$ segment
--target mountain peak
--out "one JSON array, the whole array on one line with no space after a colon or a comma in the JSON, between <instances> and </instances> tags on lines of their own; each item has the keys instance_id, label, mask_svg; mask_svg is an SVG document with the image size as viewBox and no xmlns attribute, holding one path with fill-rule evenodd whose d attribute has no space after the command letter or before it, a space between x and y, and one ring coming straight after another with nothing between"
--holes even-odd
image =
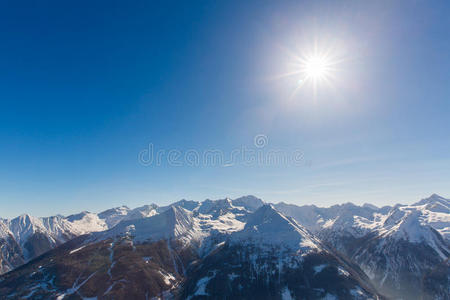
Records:
<instances>
[{"instance_id":1,"label":"mountain peak","mask_svg":"<svg viewBox=\"0 0 450 300\"><path fill-rule=\"evenodd\" d=\"M450 200L443 197L437 194L432 194L430 197L426 198L425 198L414 204L412 205L422 205L426 204L439 202L442 203L449 204Z\"/></svg>"},{"instance_id":2,"label":"mountain peak","mask_svg":"<svg viewBox=\"0 0 450 300\"><path fill-rule=\"evenodd\" d=\"M191 211L196 208L199 204L199 202L198 201L182 199L182 200L175 202L174 205L179 206L187 210Z\"/></svg>"},{"instance_id":3,"label":"mountain peak","mask_svg":"<svg viewBox=\"0 0 450 300\"><path fill-rule=\"evenodd\" d=\"M35 217L34 217L27 213L23 213L25 214L22 214L15 218L16 219L21 221L22 222L30 222L35 219L37 218Z\"/></svg>"},{"instance_id":4,"label":"mountain peak","mask_svg":"<svg viewBox=\"0 0 450 300\"><path fill-rule=\"evenodd\" d=\"M88 211L82 211L82 212L75 214L70 215L65 218L70 222L73 222L79 220L80 220L87 215L91 213Z\"/></svg>"},{"instance_id":5,"label":"mountain peak","mask_svg":"<svg viewBox=\"0 0 450 300\"><path fill-rule=\"evenodd\" d=\"M157 207L156 209L159 213L163 212L167 210L172 206L178 206L190 211L192 211L196 208L198 207L199 203L200 202L196 201L183 199L173 203L166 206Z\"/></svg>"},{"instance_id":6,"label":"mountain peak","mask_svg":"<svg viewBox=\"0 0 450 300\"><path fill-rule=\"evenodd\" d=\"M154 241L162 239L178 238L179 239L187 238L186 240L192 239L193 235L190 234L195 225L192 216L192 212L178 206L172 205L163 212L150 217L130 220L124 220L111 229L94 235L93 240L102 240L119 236L128 236L132 237L134 241L141 242L152 240Z\"/></svg>"},{"instance_id":7,"label":"mountain peak","mask_svg":"<svg viewBox=\"0 0 450 300\"><path fill-rule=\"evenodd\" d=\"M422 215L422 211L413 207L404 207L391 212L391 223L384 222L389 225L379 231L384 237L389 236L400 239L406 240L412 243L421 243L423 242L431 247L444 259L445 259L450 250L441 237L437 237L435 233L435 229L428 225L423 223L421 219Z\"/></svg>"},{"instance_id":8,"label":"mountain peak","mask_svg":"<svg viewBox=\"0 0 450 300\"><path fill-rule=\"evenodd\" d=\"M248 195L232 200L233 205L235 206L239 206L243 207L249 211L255 211L259 208L265 204L266 203L259 198L258 198L252 195Z\"/></svg>"},{"instance_id":9,"label":"mountain peak","mask_svg":"<svg viewBox=\"0 0 450 300\"><path fill-rule=\"evenodd\" d=\"M432 194L430 197L424 199L412 205L415 206L425 206L425 209L435 212L446 213L450 213L450 200L440 196L436 194Z\"/></svg>"},{"instance_id":10,"label":"mountain peak","mask_svg":"<svg viewBox=\"0 0 450 300\"><path fill-rule=\"evenodd\" d=\"M372 204L368 203L364 203L362 206L362 207L367 208L374 210L378 210L379 208L376 206Z\"/></svg>"},{"instance_id":11,"label":"mountain peak","mask_svg":"<svg viewBox=\"0 0 450 300\"><path fill-rule=\"evenodd\" d=\"M428 198L433 198L444 199L446 199L441 196L435 193L434 193Z\"/></svg>"},{"instance_id":12,"label":"mountain peak","mask_svg":"<svg viewBox=\"0 0 450 300\"><path fill-rule=\"evenodd\" d=\"M131 209L124 205L123 206L112 208L104 211L98 214L99 219L104 219L105 223L107 224L108 228L111 228L121 221L125 215L126 216L129 212L130 210Z\"/></svg>"},{"instance_id":13,"label":"mountain peak","mask_svg":"<svg viewBox=\"0 0 450 300\"><path fill-rule=\"evenodd\" d=\"M293 250L307 251L318 248L318 246L309 233L300 225L290 218L283 215L275 209L273 205L269 204L265 204L249 216L247 223L242 231L234 233L234 236L241 241L252 241L264 245L283 245Z\"/></svg>"},{"instance_id":14,"label":"mountain peak","mask_svg":"<svg viewBox=\"0 0 450 300\"><path fill-rule=\"evenodd\" d=\"M231 199L227 198L223 199L217 200L210 200L208 199L202 202L198 208L198 212L202 214L210 214L216 217L217 217L231 211L235 210L236 208L233 204Z\"/></svg>"}]
</instances>

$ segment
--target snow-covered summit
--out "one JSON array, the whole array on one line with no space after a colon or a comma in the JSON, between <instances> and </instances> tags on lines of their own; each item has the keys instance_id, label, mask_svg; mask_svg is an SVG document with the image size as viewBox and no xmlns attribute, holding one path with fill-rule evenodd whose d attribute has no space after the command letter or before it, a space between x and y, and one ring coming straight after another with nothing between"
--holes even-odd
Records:
<instances>
[{"instance_id":1,"label":"snow-covered summit","mask_svg":"<svg viewBox=\"0 0 450 300\"><path fill-rule=\"evenodd\" d=\"M379 231L386 235L388 231L391 235L397 232L396 236L417 243L429 239L428 235L429 227L435 230L445 239L450 241L450 209L449 200L434 194L430 197L422 200L412 205L398 205L391 209L388 214L385 214L384 221L379 224Z\"/></svg>"},{"instance_id":2,"label":"snow-covered summit","mask_svg":"<svg viewBox=\"0 0 450 300\"><path fill-rule=\"evenodd\" d=\"M27 239L27 237L35 232L40 230L44 231L45 229L40 219L27 214L23 214L19 216L9 221L8 220L10 230L13 234L17 242L21 243L22 242Z\"/></svg>"},{"instance_id":3,"label":"snow-covered summit","mask_svg":"<svg viewBox=\"0 0 450 300\"><path fill-rule=\"evenodd\" d=\"M154 204L150 204L152 205L145 205L128 211L128 213L123 218L123 220L131 220L145 218L150 217L157 214L157 210L158 206Z\"/></svg>"},{"instance_id":4,"label":"snow-covered summit","mask_svg":"<svg viewBox=\"0 0 450 300\"><path fill-rule=\"evenodd\" d=\"M447 243L443 241L441 237L448 239L450 219L450 215L446 214L445 216L440 213L436 213L423 208L423 205L417 206L405 206L392 209L385 219L376 230L380 236L385 237L389 236L398 239L402 239L412 243L424 243L435 249L437 253L442 254L442 252L450 253ZM445 258L446 254L441 256Z\"/></svg>"},{"instance_id":5,"label":"snow-covered summit","mask_svg":"<svg viewBox=\"0 0 450 300\"><path fill-rule=\"evenodd\" d=\"M119 206L121 207L117 207L106 210L98 214L99 218L104 220L108 227L109 228L110 228L114 226L118 223L129 213L130 209L126 206Z\"/></svg>"},{"instance_id":6,"label":"snow-covered summit","mask_svg":"<svg viewBox=\"0 0 450 300\"><path fill-rule=\"evenodd\" d=\"M240 242L244 242L259 243L263 245L274 245L285 246L293 250L300 250L304 252L319 248L318 243L307 230L292 219L283 215L279 212L270 204L261 207L248 217L248 219L244 229L233 234L233 238Z\"/></svg>"},{"instance_id":7,"label":"snow-covered summit","mask_svg":"<svg viewBox=\"0 0 450 300\"><path fill-rule=\"evenodd\" d=\"M224 199L216 200L210 200L208 199L202 202L199 207L194 210L201 214L206 215L210 215L214 218L218 218L224 215L231 214L237 219L242 220L242 217L246 216L250 212L242 206L236 206L232 200L228 198Z\"/></svg>"},{"instance_id":8,"label":"snow-covered summit","mask_svg":"<svg viewBox=\"0 0 450 300\"><path fill-rule=\"evenodd\" d=\"M177 201L166 206L161 206L157 207L157 212L160 213L165 211L170 208L170 207L175 206L181 207L187 210L192 211L199 206L200 202L191 200L182 199L182 200Z\"/></svg>"},{"instance_id":9,"label":"snow-covered summit","mask_svg":"<svg viewBox=\"0 0 450 300\"><path fill-rule=\"evenodd\" d=\"M414 204L412 205L414 206L430 204L440 203L444 205L444 206L448 206L450 203L450 199L447 199L437 194L432 194L430 197L426 198L425 198Z\"/></svg>"},{"instance_id":10,"label":"snow-covered summit","mask_svg":"<svg viewBox=\"0 0 450 300\"><path fill-rule=\"evenodd\" d=\"M434 194L429 197L422 200L412 205L413 206L423 206L424 209L428 210L433 212L440 213L450 214L450 200L440 196L436 194Z\"/></svg>"},{"instance_id":11,"label":"snow-covered summit","mask_svg":"<svg viewBox=\"0 0 450 300\"><path fill-rule=\"evenodd\" d=\"M187 241L191 240L195 238L195 234L200 232L199 228L196 225L191 212L183 208L176 206L170 206L167 210L159 214L144 218L121 221L118 225L107 231L93 234L93 240L101 240L111 238L115 238L119 236L129 236L133 241L138 242L155 241L163 239L170 239L174 238Z\"/></svg>"},{"instance_id":12,"label":"snow-covered summit","mask_svg":"<svg viewBox=\"0 0 450 300\"><path fill-rule=\"evenodd\" d=\"M239 206L243 207L249 211L254 211L256 210L265 204L265 202L258 198L252 195L248 195L232 200L233 205L235 206Z\"/></svg>"},{"instance_id":13,"label":"snow-covered summit","mask_svg":"<svg viewBox=\"0 0 450 300\"><path fill-rule=\"evenodd\" d=\"M372 204L368 203L364 203L362 206L362 207L371 209L375 211L377 211L379 208L376 206Z\"/></svg>"}]
</instances>

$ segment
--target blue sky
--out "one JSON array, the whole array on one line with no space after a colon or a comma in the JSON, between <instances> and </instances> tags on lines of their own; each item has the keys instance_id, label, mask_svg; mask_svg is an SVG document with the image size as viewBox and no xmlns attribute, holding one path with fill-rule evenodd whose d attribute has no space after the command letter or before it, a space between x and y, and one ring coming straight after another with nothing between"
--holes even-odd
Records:
<instances>
[{"instance_id":1,"label":"blue sky","mask_svg":"<svg viewBox=\"0 0 450 300\"><path fill-rule=\"evenodd\" d=\"M122 204L132 207L152 202L164 204L184 198L198 200L253 194L271 202L281 201L324 206L344 202L386 204L414 202L433 193L450 196L450 84L450 5L445 1L254 1L210 1L153 3L149 1L117 2L113 1L45 1L22 3L3 1L0 5L0 196L3 218L27 212L39 216L74 213L83 210L97 211ZM298 165L254 164L175 166L167 164L145 166L139 163L138 154L151 143L156 149L203 152L215 148L226 155L241 147L253 147L254 137L260 133L268 137L264 150L301 151L304 162ZM321 51L329 51L337 65L328 83L319 82L314 90L310 85L297 89L299 77L278 75L292 71L293 57L305 55L314 45Z\"/></svg>"}]
</instances>

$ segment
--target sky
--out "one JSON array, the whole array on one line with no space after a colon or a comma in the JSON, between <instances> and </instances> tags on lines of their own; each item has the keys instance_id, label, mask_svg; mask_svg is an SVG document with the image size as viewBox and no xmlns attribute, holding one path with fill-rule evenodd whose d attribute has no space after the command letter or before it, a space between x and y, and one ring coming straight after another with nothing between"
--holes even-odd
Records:
<instances>
[{"instance_id":1,"label":"sky","mask_svg":"<svg viewBox=\"0 0 450 300\"><path fill-rule=\"evenodd\" d=\"M184 198L199 201L252 194L266 201L327 206L348 201L358 204L369 202L379 206L415 202L434 193L450 198L450 17L450 3L446 1L134 1L31 1L26 4L15 1L1 1L0 7L0 217L9 218L25 213L41 216L76 213L83 210L98 211L121 205L132 207L152 203L164 205ZM314 84L299 72L299 61L312 53L320 53L331 66L325 77ZM215 153L223 158L212 163L191 158L205 157L206 153ZM281 162L264 159L275 153L286 159ZM233 153L242 154L244 148L249 151L248 158Z\"/></svg>"}]
</instances>

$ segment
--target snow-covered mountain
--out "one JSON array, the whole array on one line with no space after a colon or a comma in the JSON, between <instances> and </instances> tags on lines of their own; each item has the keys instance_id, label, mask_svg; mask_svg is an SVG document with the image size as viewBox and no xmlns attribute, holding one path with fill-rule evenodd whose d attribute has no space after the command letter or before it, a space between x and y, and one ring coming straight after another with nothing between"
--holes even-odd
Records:
<instances>
[{"instance_id":1,"label":"snow-covered mountain","mask_svg":"<svg viewBox=\"0 0 450 300\"><path fill-rule=\"evenodd\" d=\"M172 206L155 215L138 219L121 221L111 229L76 238L32 261L23 267L4 275L0 280L0 295L13 298L51 298L62 299L71 297L117 299L173 298L188 299L219 298L292 299L306 296L310 299L332 298L361 299L376 299L381 297L367 281L365 275L360 269L328 250L304 228L293 220L281 214L271 205L264 205L253 211L247 210L244 206L236 207L230 199L201 203L190 211L179 206ZM236 213L242 221L236 220Z\"/></svg>"},{"instance_id":2,"label":"snow-covered mountain","mask_svg":"<svg viewBox=\"0 0 450 300\"><path fill-rule=\"evenodd\" d=\"M5 273L24 263L24 261L21 247L20 246L15 239L13 234L7 225L4 220L0 220L0 250L1 248L0 257L0 273Z\"/></svg>"},{"instance_id":3,"label":"snow-covered mountain","mask_svg":"<svg viewBox=\"0 0 450 300\"><path fill-rule=\"evenodd\" d=\"M243 230L236 232L233 236L234 243L241 245L246 244L258 245L262 249L276 247L281 247L298 252L302 252L307 253L319 249L319 241L312 236L305 228L292 219L281 214L270 204L261 207L247 218L248 219Z\"/></svg>"},{"instance_id":4,"label":"snow-covered mountain","mask_svg":"<svg viewBox=\"0 0 450 300\"><path fill-rule=\"evenodd\" d=\"M10 220L4 219L0 219L0 244L2 247L2 256L0 262L0 274L10 270L78 236L90 233L103 231L113 227L121 221L146 217L156 214L156 205L148 205L134 209L130 209L125 206L110 209L97 214L86 211L65 217L59 215L55 216L39 218L25 214Z\"/></svg>"},{"instance_id":5,"label":"snow-covered mountain","mask_svg":"<svg viewBox=\"0 0 450 300\"><path fill-rule=\"evenodd\" d=\"M381 292L392 296L413 299L423 292L423 276L433 271L437 268L446 269L441 266L447 262L450 254L449 234L450 218L450 200L444 198L437 195L433 195L412 205L396 205L392 207L377 208L371 205L357 206L349 203L328 208L320 208L313 206L300 207L281 203L276 206L279 210L292 217L315 233L324 243L348 257L362 268ZM442 276L445 280L441 286L446 287L450 284L449 277ZM450 276L450 268L446 271Z\"/></svg>"},{"instance_id":6,"label":"snow-covered mountain","mask_svg":"<svg viewBox=\"0 0 450 300\"><path fill-rule=\"evenodd\" d=\"M281 214L271 205L264 205L249 215L244 229L230 233L225 240L217 244L215 249L196 263L192 265L181 295L183 299L290 299L375 299L379 296L370 285L365 283L365 274L357 268L353 267L342 258L337 257L323 247L319 241L293 220Z\"/></svg>"},{"instance_id":7,"label":"snow-covered mountain","mask_svg":"<svg viewBox=\"0 0 450 300\"><path fill-rule=\"evenodd\" d=\"M181 207L193 211L194 209L202 211L206 209L212 202L218 212L221 209L229 209L226 207L219 207L224 203L235 201L239 205L239 209L251 211L263 204L261 200L253 196L247 196L233 200L227 199L218 201L206 200L201 203L196 201L181 200L170 205L160 207L155 204L146 205L133 209L123 206L112 208L99 213L93 213L86 211L65 217L61 216L54 216L41 218L35 217L25 214L10 220L4 219L0 219L0 244L2 251L0 259L0 274L9 271L57 246L62 244L78 236L94 232L99 232L107 230L114 227L122 221L146 218L163 212L174 206ZM229 222L234 222L235 217L231 216L233 220ZM226 225L223 230L229 229ZM227 215L221 218L226 219Z\"/></svg>"},{"instance_id":8,"label":"snow-covered mountain","mask_svg":"<svg viewBox=\"0 0 450 300\"><path fill-rule=\"evenodd\" d=\"M75 215L40 218L24 215L11 220L0 219L0 272L6 272L44 253L23 267L0 277L0 295L9 295L13 298L30 294L34 297L61 297L79 295L102 298L120 298L130 295L140 298L146 296L185 298L193 299L224 296L232 298L285 299L366 299L387 296L406 299L449 299L450 273L449 259L450 201L437 195L433 195L414 204L379 207L369 204L360 206L349 203L324 208L312 205L304 206L283 203L269 204L253 196L230 199L198 201L182 200L167 206L147 205L134 209L124 206L110 209L100 213L83 212Z\"/></svg>"}]
</instances>

